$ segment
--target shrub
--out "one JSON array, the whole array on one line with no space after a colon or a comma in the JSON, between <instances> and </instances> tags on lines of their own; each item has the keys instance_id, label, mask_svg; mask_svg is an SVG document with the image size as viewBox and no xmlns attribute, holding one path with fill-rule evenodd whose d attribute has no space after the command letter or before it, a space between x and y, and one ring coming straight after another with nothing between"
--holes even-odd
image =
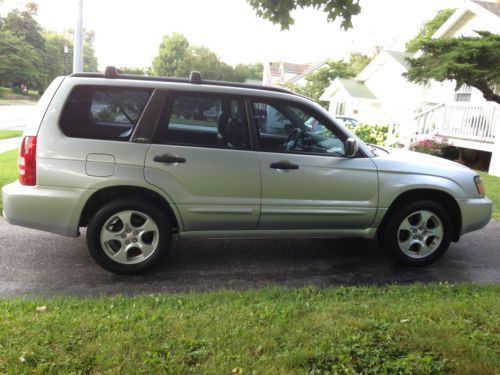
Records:
<instances>
[{"instance_id":1,"label":"shrub","mask_svg":"<svg viewBox=\"0 0 500 375\"><path fill-rule=\"evenodd\" d=\"M363 124L359 123L356 127L349 127L350 130L357 136L366 143L370 144L383 145L387 139L388 135L389 125L375 125Z\"/></svg>"},{"instance_id":2,"label":"shrub","mask_svg":"<svg viewBox=\"0 0 500 375\"><path fill-rule=\"evenodd\" d=\"M454 160L458 157L458 149L448 143L446 139L426 139L428 140L417 141L411 145L411 150L435 156L442 157L447 159Z\"/></svg>"}]
</instances>

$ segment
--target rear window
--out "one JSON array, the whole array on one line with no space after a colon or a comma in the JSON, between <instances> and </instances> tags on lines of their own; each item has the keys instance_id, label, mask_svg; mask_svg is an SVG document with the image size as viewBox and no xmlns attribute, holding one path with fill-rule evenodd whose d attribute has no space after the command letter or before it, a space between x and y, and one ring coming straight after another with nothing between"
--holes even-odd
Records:
<instances>
[{"instance_id":1,"label":"rear window","mask_svg":"<svg viewBox=\"0 0 500 375\"><path fill-rule=\"evenodd\" d=\"M63 133L69 137L124 141L128 141L152 93L152 89L142 89L123 87L77 86L72 91L66 103L60 121L60 127Z\"/></svg>"}]
</instances>

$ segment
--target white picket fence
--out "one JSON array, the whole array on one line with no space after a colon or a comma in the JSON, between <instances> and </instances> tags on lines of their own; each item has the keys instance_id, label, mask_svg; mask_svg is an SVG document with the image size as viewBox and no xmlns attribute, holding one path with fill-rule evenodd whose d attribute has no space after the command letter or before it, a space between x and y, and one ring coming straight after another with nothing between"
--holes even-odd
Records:
<instances>
[{"instance_id":1,"label":"white picket fence","mask_svg":"<svg viewBox=\"0 0 500 375\"><path fill-rule=\"evenodd\" d=\"M394 138L389 140L390 143L397 143L408 148L411 143L420 140L435 137L446 138L451 143L460 147L464 147L487 151L493 151L493 147L496 133L500 127L500 106L495 103L476 104L464 103L454 103L450 104L439 104L416 115L409 121L393 129Z\"/></svg>"}]
</instances>

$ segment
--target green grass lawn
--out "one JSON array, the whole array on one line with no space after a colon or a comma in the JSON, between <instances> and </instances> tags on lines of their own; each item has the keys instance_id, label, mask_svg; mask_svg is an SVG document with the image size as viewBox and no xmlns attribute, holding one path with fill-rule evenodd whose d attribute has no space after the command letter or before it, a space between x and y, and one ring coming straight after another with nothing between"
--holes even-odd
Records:
<instances>
[{"instance_id":1,"label":"green grass lawn","mask_svg":"<svg viewBox=\"0 0 500 375\"><path fill-rule=\"evenodd\" d=\"M379 287L356 287L322 290L314 288L298 289L273 288L256 291L224 291L204 293L92 298L16 299L0 301L0 373L25 373L230 374L236 368L238 374L359 374L492 374L500 372L500 286L456 285L441 284Z\"/></svg>"},{"instance_id":2,"label":"green grass lawn","mask_svg":"<svg viewBox=\"0 0 500 375\"><path fill-rule=\"evenodd\" d=\"M18 150L13 150L8 152L0 154L0 188L6 184L10 183L18 179ZM2 201L2 196L0 193L0 216L3 208Z\"/></svg>"},{"instance_id":3,"label":"green grass lawn","mask_svg":"<svg viewBox=\"0 0 500 375\"><path fill-rule=\"evenodd\" d=\"M37 91L31 90L24 94L16 92L10 88L4 87L0 87L0 104L16 104L20 101L37 101L39 98L39 94Z\"/></svg>"},{"instance_id":4,"label":"green grass lawn","mask_svg":"<svg viewBox=\"0 0 500 375\"><path fill-rule=\"evenodd\" d=\"M480 172L480 174L483 179L485 183L486 189L486 196L493 200L493 218L499 221L500 217L500 177L491 176L484 172Z\"/></svg>"},{"instance_id":5,"label":"green grass lawn","mask_svg":"<svg viewBox=\"0 0 500 375\"><path fill-rule=\"evenodd\" d=\"M0 105L31 105L35 103L37 102L35 100L21 99L1 99L0 97Z\"/></svg>"},{"instance_id":6,"label":"green grass lawn","mask_svg":"<svg viewBox=\"0 0 500 375\"><path fill-rule=\"evenodd\" d=\"M19 130L0 130L0 140L5 139L19 137L21 136L23 132Z\"/></svg>"},{"instance_id":7,"label":"green grass lawn","mask_svg":"<svg viewBox=\"0 0 500 375\"><path fill-rule=\"evenodd\" d=\"M314 288L296 289L275 288L256 291L222 291L218 292L127 297L77 298L61 297L53 298L0 300L0 373L31 373L224 374L262 374L357 374L500 374L500 285L468 285L431 284L427 285L340 288L324 290ZM17 179L17 149L0 155L0 186ZM485 176L489 196L495 199L497 216L500 185L500 178Z\"/></svg>"},{"instance_id":8,"label":"green grass lawn","mask_svg":"<svg viewBox=\"0 0 500 375\"><path fill-rule=\"evenodd\" d=\"M27 94L22 94L15 92L10 88L0 87L0 105L11 105L28 104L32 104L39 100L39 95L37 91L29 90Z\"/></svg>"}]
</instances>

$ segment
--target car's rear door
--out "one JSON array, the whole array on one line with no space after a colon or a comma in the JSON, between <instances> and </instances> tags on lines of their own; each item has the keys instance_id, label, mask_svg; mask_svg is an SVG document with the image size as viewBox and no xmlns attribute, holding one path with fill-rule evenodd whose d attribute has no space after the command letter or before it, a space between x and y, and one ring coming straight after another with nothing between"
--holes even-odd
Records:
<instances>
[{"instance_id":1,"label":"car's rear door","mask_svg":"<svg viewBox=\"0 0 500 375\"><path fill-rule=\"evenodd\" d=\"M243 230L256 229L260 212L260 190L261 186L258 153L251 151L247 114L245 110L244 100L238 97L219 94L204 94L193 92L171 92L167 101L164 115L160 122L155 139L148 152L145 165L145 177L148 182L157 186L167 193L179 209L185 231Z\"/></svg>"}]
</instances>

